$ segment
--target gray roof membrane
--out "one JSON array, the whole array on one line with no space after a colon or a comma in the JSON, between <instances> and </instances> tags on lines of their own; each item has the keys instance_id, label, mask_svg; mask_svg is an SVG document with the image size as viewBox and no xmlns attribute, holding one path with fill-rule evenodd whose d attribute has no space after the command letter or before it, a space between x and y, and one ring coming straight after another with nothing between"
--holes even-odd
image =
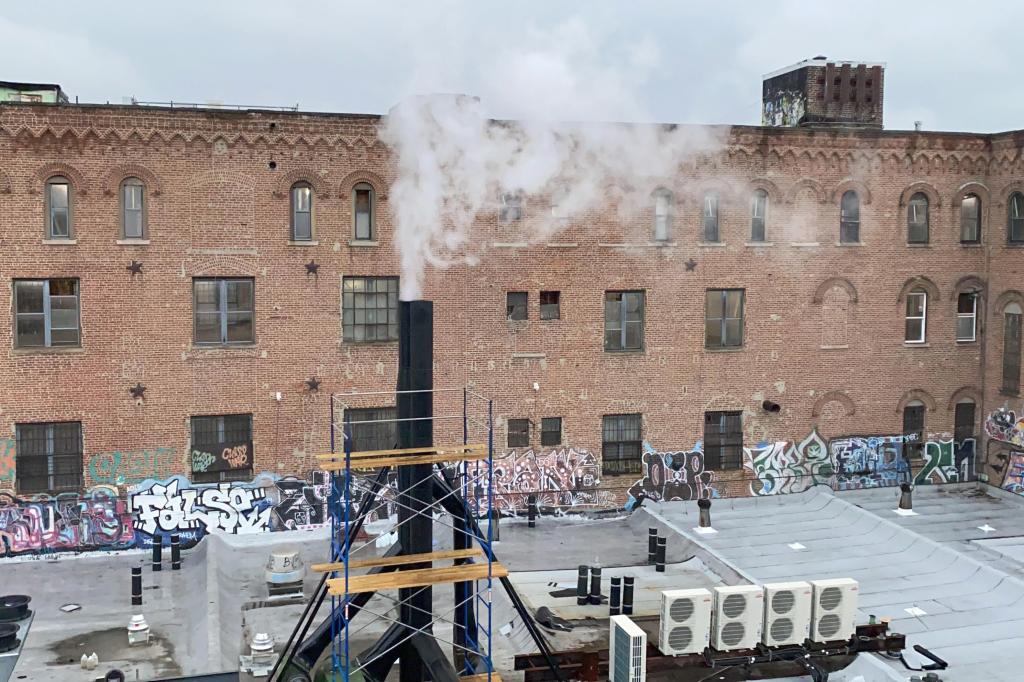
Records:
<instances>
[{"instance_id":1,"label":"gray roof membrane","mask_svg":"<svg viewBox=\"0 0 1024 682\"><path fill-rule=\"evenodd\" d=\"M711 511L714 534L702 535L693 530L697 516L695 502L668 502L644 507L645 512L716 556L754 583L848 577L860 582L858 623L867 623L869 615L892 618L892 629L907 635L906 659L912 666L930 662L909 648L918 643L945 659L951 666L940 674L944 682L1017 681L1024 679L1020 664L1010 658L1024 649L1024 581L1019 577L1022 566L1009 552L986 549L983 540L1023 533L1024 501L1015 496L987 495L973 486L947 490L937 486L914 489L914 516L897 516L898 488L835 493L821 486L800 494L715 500ZM916 606L926 614L914 617L905 610ZM885 661L909 675L899 662ZM800 543L805 549L791 549L790 543ZM997 531L980 530L987 523Z\"/></svg>"}]
</instances>

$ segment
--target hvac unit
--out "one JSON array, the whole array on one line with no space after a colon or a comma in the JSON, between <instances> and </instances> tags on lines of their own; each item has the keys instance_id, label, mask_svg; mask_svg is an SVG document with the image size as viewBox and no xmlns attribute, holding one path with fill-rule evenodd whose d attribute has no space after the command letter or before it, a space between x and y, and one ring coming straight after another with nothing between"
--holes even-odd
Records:
<instances>
[{"instance_id":1,"label":"hvac unit","mask_svg":"<svg viewBox=\"0 0 1024 682\"><path fill-rule=\"evenodd\" d=\"M830 642L850 639L855 633L855 618L857 606L858 582L848 578L839 579L818 580L810 581L813 588L813 606L810 639L816 642Z\"/></svg>"},{"instance_id":2,"label":"hvac unit","mask_svg":"<svg viewBox=\"0 0 1024 682\"><path fill-rule=\"evenodd\" d=\"M809 637L812 605L812 588L809 582L795 582L764 584L764 619L762 633L762 643L768 646L776 647L803 643Z\"/></svg>"},{"instance_id":3,"label":"hvac unit","mask_svg":"<svg viewBox=\"0 0 1024 682\"><path fill-rule=\"evenodd\" d=\"M764 594L762 587L751 585L745 586L715 587L715 605L713 615L711 639L711 647L718 651L726 651L752 649L759 643L763 616Z\"/></svg>"},{"instance_id":4,"label":"hvac unit","mask_svg":"<svg viewBox=\"0 0 1024 682\"><path fill-rule=\"evenodd\" d=\"M609 682L644 682L646 678L646 656L647 636L644 630L638 627L628 616L619 615L610 617L609 668Z\"/></svg>"},{"instance_id":5,"label":"hvac unit","mask_svg":"<svg viewBox=\"0 0 1024 682\"><path fill-rule=\"evenodd\" d=\"M708 645L711 624L712 594L708 589L697 589L671 590L661 592L661 617L659 631L658 649L664 654L671 656L703 652Z\"/></svg>"}]
</instances>

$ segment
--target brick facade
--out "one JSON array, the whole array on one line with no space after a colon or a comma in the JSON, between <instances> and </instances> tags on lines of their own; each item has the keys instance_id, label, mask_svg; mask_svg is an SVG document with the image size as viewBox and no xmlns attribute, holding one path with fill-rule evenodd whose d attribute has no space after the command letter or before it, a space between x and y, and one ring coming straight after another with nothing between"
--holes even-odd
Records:
<instances>
[{"instance_id":1,"label":"brick facade","mask_svg":"<svg viewBox=\"0 0 1024 682\"><path fill-rule=\"evenodd\" d=\"M522 246L496 213L478 224L478 239L489 244L478 266L428 269L423 297L435 301L436 384L453 387L469 384L495 399L497 415L532 420L531 446L539 450L542 417L563 417L563 443L600 454L603 414L642 413L644 440L660 451L687 450L701 439L705 410L743 410L744 442L801 439L815 427L824 436L901 433L903 405L915 398L926 404L925 433L952 433L954 404L963 396L978 401L977 420L1003 404L1019 409L1019 397L1000 394L1003 304L1021 298L1022 250L1007 245L1007 198L1024 176L1019 132L995 135L735 126L722 153L684 165L670 187L676 198L672 240L652 244L653 211L625 220L609 209L577 218L549 242ZM341 342L341 278L400 274L387 193L393 174L374 116L184 110L122 106L0 105L0 290L10 303L15 278L79 278L82 347L49 351L13 348L12 313L0 320L1 438L13 438L15 423L75 420L84 424L84 486L187 473L191 415L252 413L255 471L302 475L315 467L314 454L329 450L331 393L394 388L397 344ZM193 343L192 278L251 276L255 282L255 344L236 348L202 348ZM603 351L603 291L645 290L644 350L636 352ZM704 349L704 295L707 288L745 288L744 346L719 352ZM75 243L44 243L44 183L54 174L71 181ZM126 176L146 183L147 239L134 243L119 238L119 186ZM289 244L289 187L298 180L313 186L314 240L310 245ZM352 187L364 181L376 190L377 245L352 244ZM977 342L955 341L957 293L972 285L982 289ZM926 344L904 344L905 295L916 288L929 291ZM930 196L930 242L927 246L907 246L907 201L918 190ZM982 245L960 245L960 197L971 188L982 198ZM860 194L860 244L839 245L839 199L848 188ZM721 244L700 244L702 193L711 186L719 192ZM750 195L757 188L768 192L767 243L750 244ZM505 321L505 292L529 292L529 320ZM539 320L539 291L561 291L561 320ZM548 210L544 197L526 197L524 212ZM774 415L760 408L765 399L782 406ZM147 387L141 400L128 392L138 382ZM132 259L142 263L142 275L125 270ZM315 375L323 383L313 392L304 382ZM630 481L607 479L608 487L626 487Z\"/></svg>"}]
</instances>

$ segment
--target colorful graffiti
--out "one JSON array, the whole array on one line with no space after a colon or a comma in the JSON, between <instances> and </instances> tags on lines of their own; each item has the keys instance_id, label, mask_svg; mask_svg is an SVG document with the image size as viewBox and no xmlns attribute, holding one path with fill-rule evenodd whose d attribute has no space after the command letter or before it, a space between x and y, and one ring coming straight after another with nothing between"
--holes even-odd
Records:
<instances>
[{"instance_id":1,"label":"colorful graffiti","mask_svg":"<svg viewBox=\"0 0 1024 682\"><path fill-rule=\"evenodd\" d=\"M986 434L991 438L1024 448L1024 416L1019 418L1014 411L1003 408L999 408L989 415L985 423Z\"/></svg>"},{"instance_id":2,"label":"colorful graffiti","mask_svg":"<svg viewBox=\"0 0 1024 682\"><path fill-rule=\"evenodd\" d=\"M15 457L15 440L7 438L5 439L0 439L0 485L12 485L14 481L16 468Z\"/></svg>"},{"instance_id":3,"label":"colorful graffiti","mask_svg":"<svg viewBox=\"0 0 1024 682\"><path fill-rule=\"evenodd\" d=\"M715 477L714 471L705 470L702 444L698 442L693 450L659 453L645 442L642 458L643 477L629 488L628 495L634 500L644 498L654 501L692 500L718 497L719 493L714 485Z\"/></svg>"},{"instance_id":4,"label":"colorful graffiti","mask_svg":"<svg viewBox=\"0 0 1024 682\"><path fill-rule=\"evenodd\" d=\"M952 440L926 442L923 449L924 465L914 478L915 485L953 483L976 480L975 463L975 439L971 438L958 443Z\"/></svg>"},{"instance_id":5,"label":"colorful graffiti","mask_svg":"<svg viewBox=\"0 0 1024 682\"><path fill-rule=\"evenodd\" d=\"M494 460L493 483L494 505L503 510L512 511L525 509L529 494L535 494L540 507L570 507L599 504L603 498L599 491L601 468L597 459L590 451L566 447L538 453L531 449L511 452ZM487 488L477 486L473 495L479 499L485 494Z\"/></svg>"},{"instance_id":6,"label":"colorful graffiti","mask_svg":"<svg viewBox=\"0 0 1024 682\"><path fill-rule=\"evenodd\" d=\"M0 491L0 556L53 551L77 551L95 549L125 549L133 546L135 539L133 520L124 500L119 498L116 489L108 486L96 486L83 495L68 493L55 496L39 495L26 499L16 497L10 492Z\"/></svg>"},{"instance_id":7,"label":"colorful graffiti","mask_svg":"<svg viewBox=\"0 0 1024 682\"><path fill-rule=\"evenodd\" d=\"M906 439L902 434L892 436L854 436L832 439L829 444L830 455L835 463L836 476L835 481L835 489L842 490L894 486L909 481L910 473L909 464L903 452Z\"/></svg>"},{"instance_id":8,"label":"colorful graffiti","mask_svg":"<svg viewBox=\"0 0 1024 682\"><path fill-rule=\"evenodd\" d=\"M1020 495L1024 495L1024 452L1013 452L1009 457L1007 473L1003 483L1002 488L1010 492Z\"/></svg>"},{"instance_id":9,"label":"colorful graffiti","mask_svg":"<svg viewBox=\"0 0 1024 682\"><path fill-rule=\"evenodd\" d=\"M272 527L276 530L290 530L315 528L327 523L327 504L331 486L330 476L325 472L314 471L310 482L293 476L275 480L274 485L278 497L272 507Z\"/></svg>"},{"instance_id":10,"label":"colorful graffiti","mask_svg":"<svg viewBox=\"0 0 1024 682\"><path fill-rule=\"evenodd\" d=\"M122 486L130 486L138 484L148 479L157 479L166 472L181 468L176 465L175 449L167 447L158 447L128 451L116 451L97 454L90 458L87 465L89 480L96 484L102 484Z\"/></svg>"},{"instance_id":11,"label":"colorful graffiti","mask_svg":"<svg viewBox=\"0 0 1024 682\"><path fill-rule=\"evenodd\" d=\"M985 421L985 430L990 439L988 443L988 455L986 462L991 472L990 482L1012 493L1024 495L1024 453L1018 449L1024 447L1024 417L1018 417L1018 413L1003 407L991 412Z\"/></svg>"},{"instance_id":12,"label":"colorful graffiti","mask_svg":"<svg viewBox=\"0 0 1024 682\"><path fill-rule=\"evenodd\" d=\"M813 429L811 434L797 444L785 441L760 445L754 448L744 450L744 467L751 478L750 487L751 494L760 496L787 493L801 492L815 485L833 485L835 471L826 441Z\"/></svg>"}]
</instances>

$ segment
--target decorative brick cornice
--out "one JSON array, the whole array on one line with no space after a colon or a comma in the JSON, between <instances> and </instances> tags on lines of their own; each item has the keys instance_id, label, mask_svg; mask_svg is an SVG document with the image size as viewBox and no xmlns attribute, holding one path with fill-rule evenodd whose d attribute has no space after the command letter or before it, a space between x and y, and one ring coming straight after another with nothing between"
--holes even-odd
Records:
<instances>
[{"instance_id":1,"label":"decorative brick cornice","mask_svg":"<svg viewBox=\"0 0 1024 682\"><path fill-rule=\"evenodd\" d=\"M839 183L832 192L831 197L832 203L837 204L845 193L852 190L856 192L860 200L861 204L866 205L870 204L872 200L871 192L866 184L854 178L847 178Z\"/></svg>"},{"instance_id":2,"label":"decorative brick cornice","mask_svg":"<svg viewBox=\"0 0 1024 682\"><path fill-rule=\"evenodd\" d=\"M977 275L971 274L962 277L953 285L952 294L954 299L959 293L968 292L983 293L987 287L984 279Z\"/></svg>"},{"instance_id":3,"label":"decorative brick cornice","mask_svg":"<svg viewBox=\"0 0 1024 682\"><path fill-rule=\"evenodd\" d=\"M954 391L947 405L947 410L951 412L954 411L956 404L962 401L969 399L977 405L980 405L982 392L974 386L965 386Z\"/></svg>"},{"instance_id":4,"label":"decorative brick cornice","mask_svg":"<svg viewBox=\"0 0 1024 682\"><path fill-rule=\"evenodd\" d=\"M836 287L842 288L847 292L850 302L854 303L858 302L858 293L854 285L846 278L837 276L825 280L818 286L812 298L812 302L816 304L823 304L824 296L830 289Z\"/></svg>"},{"instance_id":5,"label":"decorative brick cornice","mask_svg":"<svg viewBox=\"0 0 1024 682\"><path fill-rule=\"evenodd\" d=\"M27 189L30 194L41 193L44 185L50 178L58 176L66 178L69 182L76 195L83 196L87 195L87 183L84 175L73 166L62 162L52 162L44 165L37 169L32 178L32 185Z\"/></svg>"},{"instance_id":6,"label":"decorative brick cornice","mask_svg":"<svg viewBox=\"0 0 1024 682\"><path fill-rule=\"evenodd\" d=\"M924 404L928 412L934 412L936 405L935 399L927 392L921 389L911 389L904 393L899 402L896 410L897 414L901 414L909 403L913 401L919 401Z\"/></svg>"},{"instance_id":7,"label":"decorative brick cornice","mask_svg":"<svg viewBox=\"0 0 1024 682\"><path fill-rule=\"evenodd\" d=\"M1007 305L1011 303L1016 303L1024 309L1024 294L1018 290L1011 289L1003 291L996 300L992 308L1000 315Z\"/></svg>"},{"instance_id":8,"label":"decorative brick cornice","mask_svg":"<svg viewBox=\"0 0 1024 682\"><path fill-rule=\"evenodd\" d=\"M163 192L163 186L157 175L143 165L133 163L117 165L105 177L103 188L104 195L115 197L121 184L126 178L135 177L145 183L147 195L158 198Z\"/></svg>"},{"instance_id":9,"label":"decorative brick cornice","mask_svg":"<svg viewBox=\"0 0 1024 682\"><path fill-rule=\"evenodd\" d=\"M906 280L902 286L897 299L897 303L903 303L908 293L916 289L923 289L933 301L939 301L941 297L939 289L935 283L927 277L923 276L916 276Z\"/></svg>"}]
</instances>

